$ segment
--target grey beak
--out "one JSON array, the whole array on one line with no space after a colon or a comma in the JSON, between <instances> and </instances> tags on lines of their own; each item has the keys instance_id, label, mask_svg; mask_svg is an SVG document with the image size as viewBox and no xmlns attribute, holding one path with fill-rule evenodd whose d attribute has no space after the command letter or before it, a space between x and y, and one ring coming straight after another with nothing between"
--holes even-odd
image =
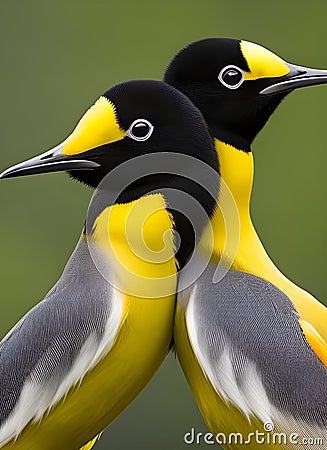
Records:
<instances>
[{"instance_id":1,"label":"grey beak","mask_svg":"<svg viewBox=\"0 0 327 450\"><path fill-rule=\"evenodd\" d=\"M54 148L38 156L13 166L9 168L0 174L0 178L8 178L28 175L69 170L91 170L100 166L97 163L92 161L77 159L67 156L62 153L62 149L65 143L65 141Z\"/></svg>"},{"instance_id":2,"label":"grey beak","mask_svg":"<svg viewBox=\"0 0 327 450\"><path fill-rule=\"evenodd\" d=\"M260 94L265 94L263 95L280 93L293 90L302 87L323 84L327 84L327 70L318 70L294 65L290 64L287 64L290 69L290 73L283 77L280 82L275 82L261 91Z\"/></svg>"}]
</instances>

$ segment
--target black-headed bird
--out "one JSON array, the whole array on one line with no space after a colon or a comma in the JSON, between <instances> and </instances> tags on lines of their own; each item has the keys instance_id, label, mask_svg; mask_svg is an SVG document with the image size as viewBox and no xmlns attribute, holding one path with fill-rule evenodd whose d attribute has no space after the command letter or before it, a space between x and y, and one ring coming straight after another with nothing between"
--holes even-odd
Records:
<instances>
[{"instance_id":1,"label":"black-headed bird","mask_svg":"<svg viewBox=\"0 0 327 450\"><path fill-rule=\"evenodd\" d=\"M316 70L290 64L268 50L254 43L233 39L212 38L194 42L180 51L173 59L167 69L164 79L189 97L204 115L215 142L222 180L217 210L211 220L214 236L214 258L204 273L192 286L179 294L175 321L174 340L180 362L207 425L214 434L221 433L217 440L226 448L271 448L275 438L274 448L310 448L327 448L327 309L311 295L294 284L279 271L268 256L253 226L250 215L250 200L254 171L251 143L284 97L295 89L327 82L327 71ZM240 218L225 224L226 217L235 217L235 206ZM256 431L265 433L260 445L255 436ZM207 238L205 232L199 246L199 256ZM309 439L318 438L315 446L310 444ZM279 437L273 435L273 431L287 434Z\"/></svg>"},{"instance_id":2,"label":"black-headed bird","mask_svg":"<svg viewBox=\"0 0 327 450\"><path fill-rule=\"evenodd\" d=\"M199 237L214 209L219 180L213 174L218 174L217 157L212 140L203 117L186 96L163 82L144 80L124 82L110 89L101 96L82 118L73 132L63 143L39 156L10 168L1 174L1 179L55 171L68 171L72 177L97 189L90 205L83 233L59 280L42 301L25 315L0 343L0 448L20 450L71 450L91 448L100 432L125 408L146 385L167 355L172 337L177 271L188 259L197 238L188 218L188 208L194 207L192 200L203 212L203 219L196 220ZM212 194L192 178L198 174L198 164L210 168Z\"/></svg>"}]
</instances>

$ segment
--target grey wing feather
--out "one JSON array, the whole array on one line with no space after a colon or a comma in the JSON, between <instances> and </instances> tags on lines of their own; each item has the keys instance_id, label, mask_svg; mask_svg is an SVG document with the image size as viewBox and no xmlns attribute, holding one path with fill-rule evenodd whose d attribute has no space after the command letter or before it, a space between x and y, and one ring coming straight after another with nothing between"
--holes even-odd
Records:
<instances>
[{"instance_id":1,"label":"grey wing feather","mask_svg":"<svg viewBox=\"0 0 327 450\"><path fill-rule=\"evenodd\" d=\"M106 324L112 308L110 300L110 286L98 272L89 253L87 244L82 238L78 244L58 282L47 295L43 301L38 304L21 319L16 326L4 339L0 344L0 427L10 415L16 405L26 381L32 377L32 382L44 384L50 382L55 385L59 386L61 381L70 370L79 353L89 336L95 337L100 342L104 333Z\"/></svg>"},{"instance_id":2,"label":"grey wing feather","mask_svg":"<svg viewBox=\"0 0 327 450\"><path fill-rule=\"evenodd\" d=\"M247 273L231 270L216 285L212 281L217 266L209 265L196 284L196 289L193 300L194 324L198 348L208 367L218 371L217 363L229 345L231 351L229 353L236 383L241 387L247 362L254 364L260 376L270 403L279 410L297 419L325 428L327 424L327 370L308 343L300 327L296 310L287 296L272 284L263 279ZM185 303L185 298L180 301Z\"/></svg>"}]
</instances>

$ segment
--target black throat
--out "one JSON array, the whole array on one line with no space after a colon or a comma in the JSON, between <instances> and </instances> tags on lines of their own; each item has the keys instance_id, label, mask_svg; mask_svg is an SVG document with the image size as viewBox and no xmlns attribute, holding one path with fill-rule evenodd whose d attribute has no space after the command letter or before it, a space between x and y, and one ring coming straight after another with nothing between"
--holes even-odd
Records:
<instances>
[{"instance_id":1,"label":"black throat","mask_svg":"<svg viewBox=\"0 0 327 450\"><path fill-rule=\"evenodd\" d=\"M252 85L248 83L246 91L242 91L223 93L217 91L216 81L203 83L194 82L183 83L175 80L170 82L174 87L180 90L191 99L191 100L201 111L207 123L211 135L228 144L240 150L247 152L251 152L251 144L256 136L264 126L272 114L287 94L283 93L278 95L265 95L255 94L254 89L257 93L258 87L258 82Z\"/></svg>"},{"instance_id":2,"label":"black throat","mask_svg":"<svg viewBox=\"0 0 327 450\"><path fill-rule=\"evenodd\" d=\"M177 250L176 256L180 269L184 267L199 240L204 229L214 212L218 194L219 182L219 175L216 167L216 177L212 176L212 179L208 181L211 187L201 185L197 182L188 177L170 174L165 173L145 176L133 182L128 186L117 196L113 190L112 184L101 183L94 197L88 212L87 230L87 234L92 232L93 225L97 217L106 207L116 203L128 203L150 194L159 193L164 197L167 204L167 210L171 213L174 225L175 241Z\"/></svg>"}]
</instances>

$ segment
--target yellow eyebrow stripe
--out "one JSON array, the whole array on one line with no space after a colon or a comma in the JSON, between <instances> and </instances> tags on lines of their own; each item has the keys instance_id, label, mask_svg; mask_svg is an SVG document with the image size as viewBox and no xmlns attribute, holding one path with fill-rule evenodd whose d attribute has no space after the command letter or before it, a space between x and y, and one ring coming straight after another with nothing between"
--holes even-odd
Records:
<instances>
[{"instance_id":1,"label":"yellow eyebrow stripe","mask_svg":"<svg viewBox=\"0 0 327 450\"><path fill-rule=\"evenodd\" d=\"M100 97L96 102L83 116L70 136L68 137L62 150L62 154L69 156L77 155L100 146L114 142L122 139L126 136L126 132L119 126L114 104L104 97Z\"/></svg>"},{"instance_id":2,"label":"yellow eyebrow stripe","mask_svg":"<svg viewBox=\"0 0 327 450\"><path fill-rule=\"evenodd\" d=\"M253 43L246 41L240 41L240 47L241 51L250 69L250 72L244 72L245 80L254 80L262 78L281 77L289 73L290 69L281 58L265 48Z\"/></svg>"}]
</instances>

